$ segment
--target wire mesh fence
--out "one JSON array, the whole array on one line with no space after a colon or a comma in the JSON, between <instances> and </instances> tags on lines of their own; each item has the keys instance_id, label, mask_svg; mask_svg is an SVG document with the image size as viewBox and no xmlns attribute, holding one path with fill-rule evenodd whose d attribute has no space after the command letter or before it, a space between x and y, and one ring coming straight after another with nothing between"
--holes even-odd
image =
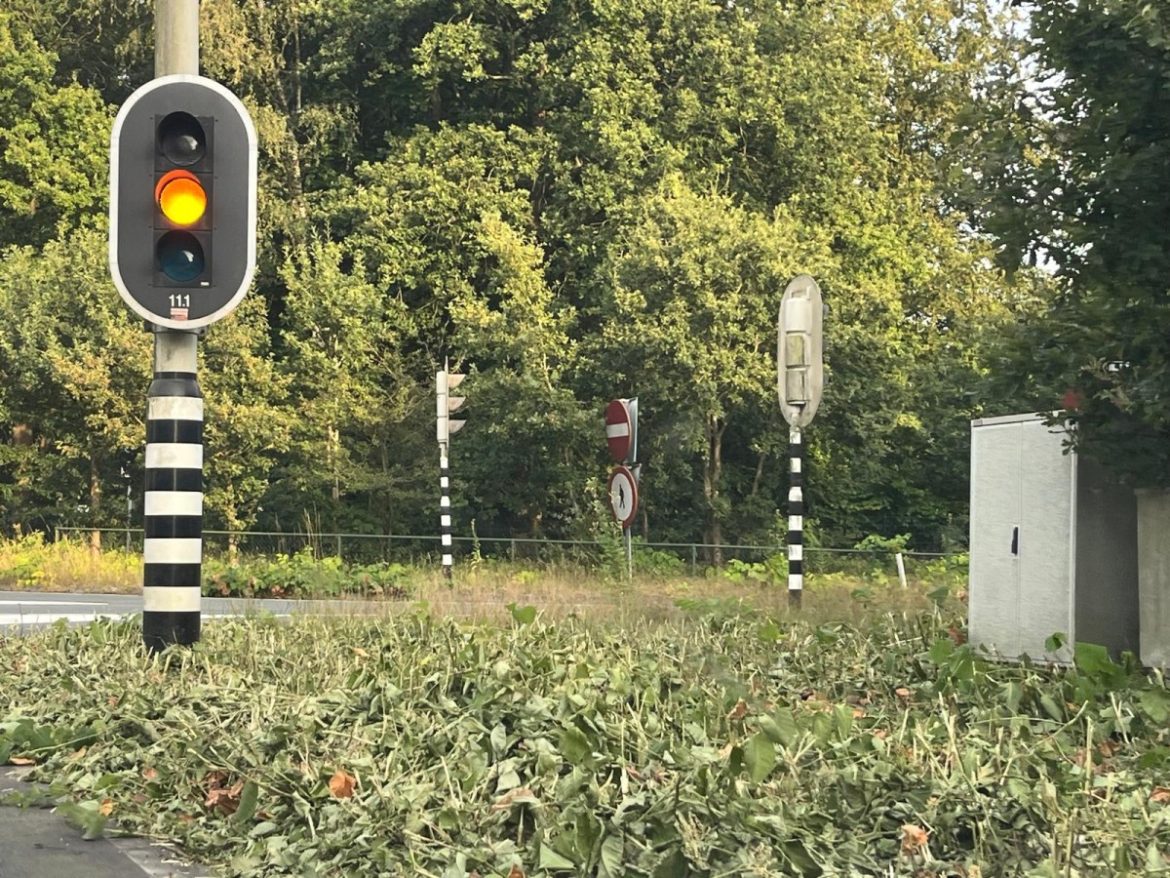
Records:
<instances>
[{"instance_id":1,"label":"wire mesh fence","mask_svg":"<svg viewBox=\"0 0 1170 878\"><path fill-rule=\"evenodd\" d=\"M349 564L400 563L437 565L440 552L439 535L332 533L300 531L232 531L204 530L203 534L204 552L211 557L260 557L291 556L309 550L316 558L336 557ZM456 562L470 558L503 560L535 565L596 566L624 555L625 549L620 540L575 540L509 536L503 537L453 537ZM787 550L784 544L751 544L647 541L634 539L632 549L635 569L696 574L713 567L750 568L751 564L776 566ZM913 574L925 568L965 568L966 554L916 552L889 548L841 548L804 546L805 570L811 573L871 573L876 569L897 576L901 569ZM144 535L141 528L104 528L56 527L53 539L91 540L91 535L98 532L103 546L141 553Z\"/></svg>"}]
</instances>

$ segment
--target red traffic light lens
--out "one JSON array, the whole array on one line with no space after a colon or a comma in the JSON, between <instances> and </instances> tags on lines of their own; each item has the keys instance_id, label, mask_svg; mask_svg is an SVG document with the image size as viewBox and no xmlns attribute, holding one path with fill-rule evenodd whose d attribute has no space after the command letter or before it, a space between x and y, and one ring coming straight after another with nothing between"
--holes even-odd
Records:
<instances>
[{"instance_id":1,"label":"red traffic light lens","mask_svg":"<svg viewBox=\"0 0 1170 878\"><path fill-rule=\"evenodd\" d=\"M186 171L178 170L167 173L157 182L155 193L156 199L163 214L172 223L182 226L190 226L197 222L205 214L207 203L207 195L202 185L193 173Z\"/></svg>"},{"instance_id":2,"label":"red traffic light lens","mask_svg":"<svg viewBox=\"0 0 1170 878\"><path fill-rule=\"evenodd\" d=\"M196 163L205 155L207 146L205 133L203 127L195 117L188 113L180 111L168 114L159 124L157 130L158 147L168 161L180 166L188 166Z\"/></svg>"},{"instance_id":3,"label":"red traffic light lens","mask_svg":"<svg viewBox=\"0 0 1170 878\"><path fill-rule=\"evenodd\" d=\"M163 235L158 241L156 247L156 256L159 268L171 281L182 283L193 281L204 271L205 261L203 248L197 238L188 232L172 231Z\"/></svg>"}]
</instances>

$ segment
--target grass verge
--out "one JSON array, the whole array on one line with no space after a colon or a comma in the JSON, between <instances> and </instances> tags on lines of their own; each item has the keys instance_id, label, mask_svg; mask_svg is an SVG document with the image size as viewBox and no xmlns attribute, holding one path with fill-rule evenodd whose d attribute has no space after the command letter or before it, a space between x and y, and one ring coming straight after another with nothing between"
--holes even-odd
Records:
<instances>
[{"instance_id":1,"label":"grass verge","mask_svg":"<svg viewBox=\"0 0 1170 878\"><path fill-rule=\"evenodd\" d=\"M637 876L867 875L960 876L1150 875L1166 872L1170 697L1162 682L1085 645L1071 670L988 664L964 646L956 620L936 609L890 613L863 607L847 622L775 616L740 602L685 604L683 619L628 618L620 625L567 617L551 622L530 607L513 605L505 624L440 617L433 608L373 619L236 620L209 624L200 646L151 659L142 655L136 625L106 623L0 640L0 760L28 760L67 797L69 814L96 835L111 817L131 832L177 841L188 853L232 876Z\"/></svg>"}]
</instances>

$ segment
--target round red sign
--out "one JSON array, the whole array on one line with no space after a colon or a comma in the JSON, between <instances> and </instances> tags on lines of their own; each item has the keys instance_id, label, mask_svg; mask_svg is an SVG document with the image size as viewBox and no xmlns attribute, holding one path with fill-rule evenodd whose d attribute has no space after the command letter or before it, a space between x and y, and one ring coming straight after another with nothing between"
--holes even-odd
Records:
<instances>
[{"instance_id":1,"label":"round red sign","mask_svg":"<svg viewBox=\"0 0 1170 878\"><path fill-rule=\"evenodd\" d=\"M629 457L633 436L630 412L626 401L621 399L615 399L608 404L605 411L605 424L607 445L612 458L617 462L624 463Z\"/></svg>"}]
</instances>

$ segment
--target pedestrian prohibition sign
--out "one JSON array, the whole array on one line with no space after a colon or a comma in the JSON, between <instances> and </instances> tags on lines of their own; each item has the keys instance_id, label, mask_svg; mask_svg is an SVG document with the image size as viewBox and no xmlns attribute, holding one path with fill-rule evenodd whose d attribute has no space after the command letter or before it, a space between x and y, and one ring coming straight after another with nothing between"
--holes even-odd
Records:
<instances>
[{"instance_id":1,"label":"pedestrian prohibition sign","mask_svg":"<svg viewBox=\"0 0 1170 878\"><path fill-rule=\"evenodd\" d=\"M631 527L637 511L638 497L636 480L632 471L627 466L617 466L611 473L608 484L611 505L615 519L625 528Z\"/></svg>"}]
</instances>

